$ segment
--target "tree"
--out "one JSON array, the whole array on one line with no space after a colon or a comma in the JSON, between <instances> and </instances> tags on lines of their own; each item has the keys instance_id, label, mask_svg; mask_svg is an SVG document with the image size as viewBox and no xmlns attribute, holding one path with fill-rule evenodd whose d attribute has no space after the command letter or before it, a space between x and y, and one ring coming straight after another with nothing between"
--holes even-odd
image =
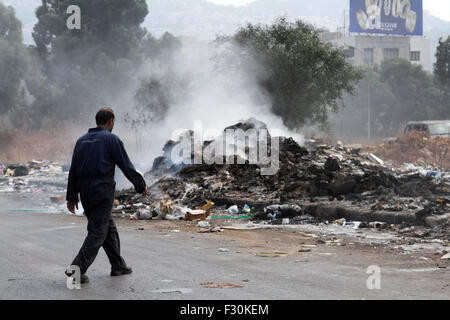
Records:
<instances>
[{"instance_id":1,"label":"tree","mask_svg":"<svg viewBox=\"0 0 450 320\"><path fill-rule=\"evenodd\" d=\"M174 57L174 55L180 51L182 47L181 41L168 32L165 32L161 38L157 40L152 34L147 34L143 41L143 50L146 58L150 58L150 59L168 62Z\"/></svg>"},{"instance_id":2,"label":"tree","mask_svg":"<svg viewBox=\"0 0 450 320\"><path fill-rule=\"evenodd\" d=\"M103 53L115 60L132 56L136 54L136 50L146 31L140 27L148 13L148 8L145 0L98 0L94 1L88 0L42 0L42 4L36 11L38 22L34 28L33 37L38 48L44 51L50 50L54 53L62 52L70 54L70 58L76 58L83 54ZM67 9L70 5L78 5L81 10L81 30L69 30L65 24L68 18Z\"/></svg>"},{"instance_id":3,"label":"tree","mask_svg":"<svg viewBox=\"0 0 450 320\"><path fill-rule=\"evenodd\" d=\"M127 116L129 122L137 126L144 125L150 122L155 122L163 120L172 105L180 102L181 99L187 99L189 96L189 89L191 88L192 82L189 77L184 76L169 67L162 68L159 66L155 66L155 70L157 67L160 71L141 80L141 82L134 95L135 103L136 117Z\"/></svg>"},{"instance_id":4,"label":"tree","mask_svg":"<svg viewBox=\"0 0 450 320\"><path fill-rule=\"evenodd\" d=\"M370 113L370 129L372 136L390 136L393 130L391 126L390 113L391 108L395 105L395 97L392 92L390 86L385 82L381 81L379 66L375 65L361 68L364 73L364 77L358 84L353 95L348 94L345 98L345 108L342 109L338 117L337 129L340 135L347 137L359 138L368 136L368 131L369 111ZM369 106L369 99L370 101L370 109Z\"/></svg>"},{"instance_id":5,"label":"tree","mask_svg":"<svg viewBox=\"0 0 450 320\"><path fill-rule=\"evenodd\" d=\"M22 42L22 29L21 22L15 17L15 13L13 7L6 7L0 3L0 91L0 115L3 115L20 103L23 91L22 81L25 74L27 62L26 49Z\"/></svg>"},{"instance_id":6,"label":"tree","mask_svg":"<svg viewBox=\"0 0 450 320\"><path fill-rule=\"evenodd\" d=\"M75 118L82 121L92 113L93 109L97 109L103 106L112 106L117 109L125 101L132 101L132 91L131 87L137 80L136 73L143 60L142 47L142 40L147 32L140 27L149 11L145 0L42 0L42 5L35 11L38 21L34 28L33 36L38 51L42 59L43 72L50 87L47 91L51 92L45 111L62 119ZM71 5L78 5L81 10L81 30L68 30L66 23L68 18L67 9Z\"/></svg>"},{"instance_id":7,"label":"tree","mask_svg":"<svg viewBox=\"0 0 450 320\"><path fill-rule=\"evenodd\" d=\"M436 78L441 85L448 90L450 87L450 35L444 42L441 37L439 40L439 44L437 48L436 55L436 62L434 65L434 71Z\"/></svg>"},{"instance_id":8,"label":"tree","mask_svg":"<svg viewBox=\"0 0 450 320\"><path fill-rule=\"evenodd\" d=\"M330 110L336 112L342 104L343 93L353 93L355 84L361 79L362 73L347 62L344 53L321 40L321 32L310 25L306 24L299 20L294 23L287 22L287 18L283 17L271 25L254 25L250 24L240 29L233 37L234 42L242 48L243 62L239 67L258 74L259 84L271 99L273 112L281 117L289 128L296 128L308 123L313 124L326 124ZM258 71L254 61L263 68L263 72Z\"/></svg>"},{"instance_id":9,"label":"tree","mask_svg":"<svg viewBox=\"0 0 450 320\"><path fill-rule=\"evenodd\" d=\"M335 126L339 133L347 137L359 138L367 136L369 89L370 93L371 131L374 137L392 137L400 133L405 124L409 121L434 120L444 118L448 111L441 91L436 85L432 75L427 73L420 65L413 64L407 60L390 58L384 60L381 64L364 68L365 76L356 89L354 96L348 96L345 100L346 107L336 120Z\"/></svg>"},{"instance_id":10,"label":"tree","mask_svg":"<svg viewBox=\"0 0 450 320\"><path fill-rule=\"evenodd\" d=\"M395 105L392 105L389 111L390 115L390 120L393 126L399 126L402 121L425 120L432 120L439 116L439 107L440 93L434 84L433 77L425 71L421 65L413 64L407 60L401 59L394 59L390 58L383 61L380 68L380 79L390 87L392 92L395 97Z\"/></svg>"},{"instance_id":11,"label":"tree","mask_svg":"<svg viewBox=\"0 0 450 320\"><path fill-rule=\"evenodd\" d=\"M440 104L442 111L440 114L442 119L450 119L450 35L445 41L439 40L439 44L437 48L436 55L436 62L434 66L434 72L436 81L439 85L441 92L441 102Z\"/></svg>"}]
</instances>

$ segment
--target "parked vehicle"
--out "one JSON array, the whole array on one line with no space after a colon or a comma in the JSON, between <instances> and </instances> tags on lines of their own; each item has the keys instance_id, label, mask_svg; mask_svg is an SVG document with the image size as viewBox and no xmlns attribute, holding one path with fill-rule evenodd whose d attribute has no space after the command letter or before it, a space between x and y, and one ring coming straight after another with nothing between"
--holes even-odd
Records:
<instances>
[{"instance_id":1,"label":"parked vehicle","mask_svg":"<svg viewBox=\"0 0 450 320\"><path fill-rule=\"evenodd\" d=\"M450 120L438 120L436 121L421 121L409 122L406 126L404 132L405 134L414 130L418 131L422 131L427 133L431 136L435 136L448 137L450 138Z\"/></svg>"}]
</instances>

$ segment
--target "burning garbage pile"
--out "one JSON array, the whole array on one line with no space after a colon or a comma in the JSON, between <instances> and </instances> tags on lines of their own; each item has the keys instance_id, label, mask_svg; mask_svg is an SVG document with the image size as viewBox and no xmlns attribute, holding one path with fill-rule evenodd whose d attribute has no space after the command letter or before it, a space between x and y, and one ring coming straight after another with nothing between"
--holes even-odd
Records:
<instances>
[{"instance_id":1,"label":"burning garbage pile","mask_svg":"<svg viewBox=\"0 0 450 320\"><path fill-rule=\"evenodd\" d=\"M139 219L138 210L144 208L147 218L164 217L184 219L187 212L195 211L203 217L214 215L236 218L240 216L277 223L286 222L289 218L291 223L302 223L324 219L319 212L318 206L341 207L368 211L367 216L370 221L375 211L388 213L405 212L413 216L416 223L431 215L441 216L450 212L450 179L447 171L437 174L422 167L409 166L397 167L387 167L379 157L373 154L363 154L360 149L345 147L341 142L334 145L325 144L320 140L309 140L301 147L293 138L273 137L269 135L262 142L268 144L267 151L270 157L277 153L279 157L278 168L273 174L263 175L264 164L251 163L252 146L247 145L233 156L234 162L228 164L225 156L222 162L209 164L204 161L197 164L193 163L197 151L191 149L191 163L175 163L171 157L180 145L181 141L168 141L164 147L164 155L154 161L153 169L144 176L149 181L154 181L150 188L151 196L147 198L125 191L118 192L116 197L120 203L116 210L131 214L134 218ZM245 130L267 128L264 124L254 119L250 119L228 128ZM213 141L205 141L201 147L203 152ZM274 150L274 140L279 148ZM203 207L209 204L208 211Z\"/></svg>"}]
</instances>

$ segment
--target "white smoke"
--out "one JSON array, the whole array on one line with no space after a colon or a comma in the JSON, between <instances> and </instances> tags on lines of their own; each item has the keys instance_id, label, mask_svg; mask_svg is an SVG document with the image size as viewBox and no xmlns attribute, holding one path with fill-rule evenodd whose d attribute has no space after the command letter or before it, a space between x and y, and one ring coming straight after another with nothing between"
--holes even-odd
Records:
<instances>
[{"instance_id":1,"label":"white smoke","mask_svg":"<svg viewBox=\"0 0 450 320\"><path fill-rule=\"evenodd\" d=\"M299 134L291 132L284 126L282 119L271 112L270 101L264 94L258 86L255 75L244 74L243 72L229 72L225 70L218 71L213 57L217 54L217 50L214 46L199 42L184 44L180 54L173 58L174 68L180 77L190 77L191 84L188 95L181 97L177 103L171 106L164 120L150 125L143 129L142 135L145 137L143 143L143 151L136 157L142 169L150 169L154 158L162 154L162 148L175 130L184 129L193 129L195 121L202 121L204 131L212 129L222 132L224 128L252 117L265 122L270 130L276 129L282 131L284 135L295 138L299 143L303 143L303 137Z\"/></svg>"}]
</instances>

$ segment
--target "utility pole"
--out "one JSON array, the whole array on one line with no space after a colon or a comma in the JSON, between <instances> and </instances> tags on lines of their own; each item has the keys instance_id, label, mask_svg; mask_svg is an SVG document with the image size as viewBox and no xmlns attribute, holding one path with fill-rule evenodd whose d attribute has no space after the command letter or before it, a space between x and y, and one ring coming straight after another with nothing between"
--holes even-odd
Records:
<instances>
[{"instance_id":1,"label":"utility pole","mask_svg":"<svg viewBox=\"0 0 450 320\"><path fill-rule=\"evenodd\" d=\"M368 91L368 103L367 107L368 113L368 139L370 142L371 138L371 87L370 83L372 74L370 70L369 69L367 73ZM355 47L356 50L358 51L363 55L363 59L366 59L365 57L366 53L363 51ZM372 64L367 60L367 65L368 65Z\"/></svg>"}]
</instances>

